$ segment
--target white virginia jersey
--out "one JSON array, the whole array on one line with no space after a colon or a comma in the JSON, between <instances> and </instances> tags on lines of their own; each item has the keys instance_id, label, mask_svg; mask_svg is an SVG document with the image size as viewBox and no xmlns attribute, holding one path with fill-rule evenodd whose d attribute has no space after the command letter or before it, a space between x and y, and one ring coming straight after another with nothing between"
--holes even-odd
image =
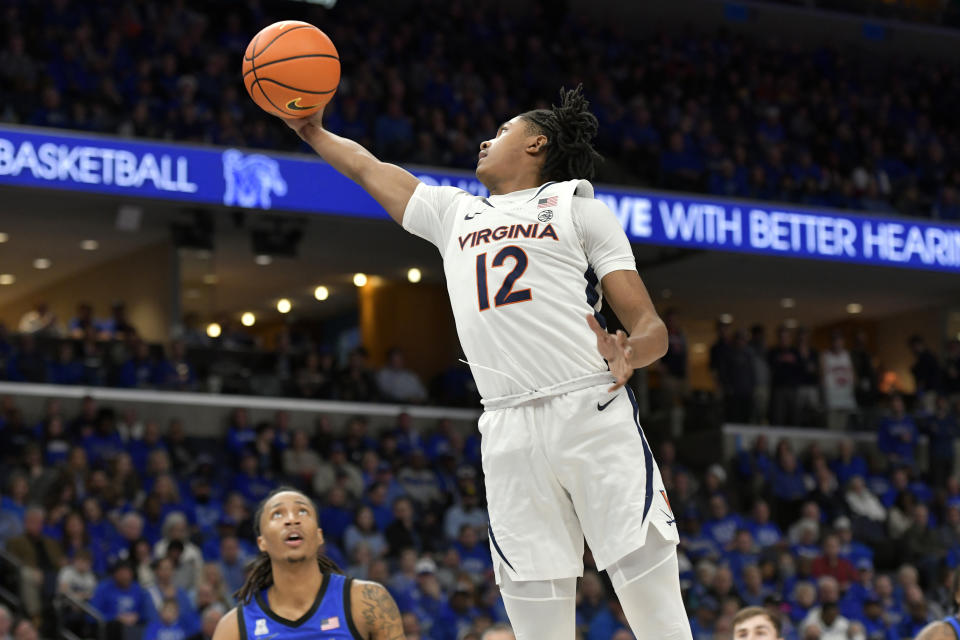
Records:
<instances>
[{"instance_id":1,"label":"white virginia jersey","mask_svg":"<svg viewBox=\"0 0 960 640\"><path fill-rule=\"evenodd\" d=\"M404 211L403 228L435 244L443 258L448 291L461 343L486 406L567 391L612 379L596 345L596 339L586 322L587 313L599 314L602 294L599 281L611 271L637 269L630 244L613 212L593 197L593 186L585 180L573 180L486 198L452 187L418 186Z\"/></svg>"}]
</instances>

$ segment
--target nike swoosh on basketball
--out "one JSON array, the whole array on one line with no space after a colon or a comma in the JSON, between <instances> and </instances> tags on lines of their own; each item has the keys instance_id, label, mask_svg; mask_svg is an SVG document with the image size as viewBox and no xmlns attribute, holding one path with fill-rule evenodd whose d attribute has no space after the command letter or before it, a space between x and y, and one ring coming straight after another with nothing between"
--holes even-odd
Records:
<instances>
[{"instance_id":1,"label":"nike swoosh on basketball","mask_svg":"<svg viewBox=\"0 0 960 640\"><path fill-rule=\"evenodd\" d=\"M598 411L602 411L606 409L618 396L615 396L606 403L602 404L598 402L597 407Z\"/></svg>"},{"instance_id":2,"label":"nike swoosh on basketball","mask_svg":"<svg viewBox=\"0 0 960 640\"><path fill-rule=\"evenodd\" d=\"M308 110L313 109L319 106L319 104L307 106L300 106L301 97L297 97L286 104L286 109L297 110Z\"/></svg>"}]
</instances>

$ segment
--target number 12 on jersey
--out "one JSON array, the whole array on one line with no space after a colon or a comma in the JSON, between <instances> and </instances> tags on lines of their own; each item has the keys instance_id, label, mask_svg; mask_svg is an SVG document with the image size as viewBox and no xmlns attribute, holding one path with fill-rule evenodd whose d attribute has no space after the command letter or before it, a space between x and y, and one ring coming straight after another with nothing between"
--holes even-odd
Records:
<instances>
[{"instance_id":1,"label":"number 12 on jersey","mask_svg":"<svg viewBox=\"0 0 960 640\"><path fill-rule=\"evenodd\" d=\"M494 257L491 264L494 268L503 266L507 258L512 258L515 262L512 270L507 274L494 298L494 303L496 307L532 300L531 289L512 290L516 283L526 270L528 263L528 256L520 246L510 245L501 249ZM489 309L490 305L487 281L487 253L477 255L476 264L478 303L480 311Z\"/></svg>"}]
</instances>

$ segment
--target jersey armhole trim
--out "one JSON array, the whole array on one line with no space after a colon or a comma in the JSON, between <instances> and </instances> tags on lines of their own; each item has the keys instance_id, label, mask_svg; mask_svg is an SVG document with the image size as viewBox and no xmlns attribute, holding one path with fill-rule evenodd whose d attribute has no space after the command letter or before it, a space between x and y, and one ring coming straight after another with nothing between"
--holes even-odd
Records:
<instances>
[{"instance_id":1,"label":"jersey armhole trim","mask_svg":"<svg viewBox=\"0 0 960 640\"><path fill-rule=\"evenodd\" d=\"M240 640L247 640L247 634L245 626L243 611L243 606L239 604L236 609L239 631L239 636Z\"/></svg>"},{"instance_id":2,"label":"jersey armhole trim","mask_svg":"<svg viewBox=\"0 0 960 640\"><path fill-rule=\"evenodd\" d=\"M361 635L354 621L352 609L351 598L353 578L348 578L344 580L343 594L344 612L346 618L348 629L355 640L365 640Z\"/></svg>"}]
</instances>

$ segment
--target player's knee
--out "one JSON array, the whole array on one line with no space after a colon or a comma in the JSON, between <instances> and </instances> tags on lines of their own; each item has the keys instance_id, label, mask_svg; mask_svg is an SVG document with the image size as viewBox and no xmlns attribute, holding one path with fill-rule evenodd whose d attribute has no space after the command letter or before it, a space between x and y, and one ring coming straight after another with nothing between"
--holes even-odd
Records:
<instances>
[{"instance_id":1,"label":"player's knee","mask_svg":"<svg viewBox=\"0 0 960 640\"><path fill-rule=\"evenodd\" d=\"M550 580L528 581L516 581L511 579L505 570L501 575L500 591L503 597L522 600L539 601L572 599L576 597L576 577Z\"/></svg>"}]
</instances>

